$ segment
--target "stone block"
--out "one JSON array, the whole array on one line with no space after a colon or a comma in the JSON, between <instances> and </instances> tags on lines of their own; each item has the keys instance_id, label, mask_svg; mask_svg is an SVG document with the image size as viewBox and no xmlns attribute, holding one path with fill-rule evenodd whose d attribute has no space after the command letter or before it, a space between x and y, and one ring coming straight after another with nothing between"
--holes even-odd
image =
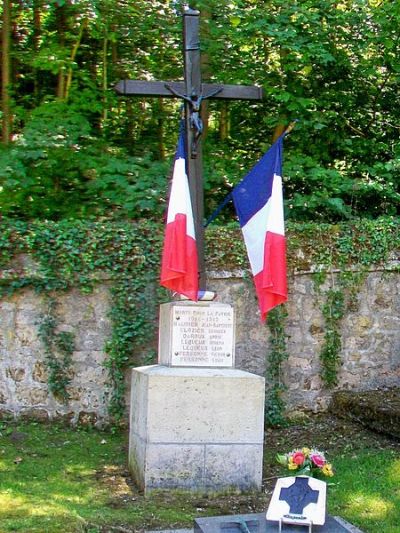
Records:
<instances>
[{"instance_id":1,"label":"stone block","mask_svg":"<svg viewBox=\"0 0 400 533\"><path fill-rule=\"evenodd\" d=\"M16 367L10 367L6 369L6 376L10 378L14 381L16 382L20 382L24 380L25 374L25 370L24 368Z\"/></svg>"},{"instance_id":2,"label":"stone block","mask_svg":"<svg viewBox=\"0 0 400 533\"><path fill-rule=\"evenodd\" d=\"M49 420L49 414L47 410L45 409L40 409L32 407L28 407L30 408L24 408L19 412L19 416L23 419L28 420L36 420L41 422L45 422Z\"/></svg>"},{"instance_id":3,"label":"stone block","mask_svg":"<svg viewBox=\"0 0 400 533\"><path fill-rule=\"evenodd\" d=\"M132 474L141 487L147 492L156 488L179 488L195 490L223 490L234 487L243 491L261 487L264 408L264 378L234 369L177 368L155 365L132 370L129 465Z\"/></svg>"},{"instance_id":4,"label":"stone block","mask_svg":"<svg viewBox=\"0 0 400 533\"><path fill-rule=\"evenodd\" d=\"M259 485L255 481L262 478L262 469L263 449L257 444L247 444L243 445L231 444L225 445L207 445L205 451L205 486L213 490L225 489L230 487L244 491L255 490L259 489Z\"/></svg>"},{"instance_id":5,"label":"stone block","mask_svg":"<svg viewBox=\"0 0 400 533\"><path fill-rule=\"evenodd\" d=\"M148 370L147 398L148 404L145 432L150 441L173 442L178 438L183 442L259 442L263 437L263 412L258 409L260 396L263 391L264 382L263 378L238 370L232 370L228 373L210 369L188 369L180 368L173 372L162 366L154 366ZM170 421L172 412L174 419Z\"/></svg>"},{"instance_id":6,"label":"stone block","mask_svg":"<svg viewBox=\"0 0 400 533\"><path fill-rule=\"evenodd\" d=\"M202 486L203 482L204 456L204 445L160 444L149 444L146 449L146 461L152 466L147 472L146 484L152 488L172 489L178 486L182 489L190 489L195 486Z\"/></svg>"},{"instance_id":7,"label":"stone block","mask_svg":"<svg viewBox=\"0 0 400 533\"><path fill-rule=\"evenodd\" d=\"M42 383L46 383L48 378L48 375L46 367L44 363L39 361L34 364L33 368L32 375L33 380Z\"/></svg>"},{"instance_id":8,"label":"stone block","mask_svg":"<svg viewBox=\"0 0 400 533\"><path fill-rule=\"evenodd\" d=\"M97 420L97 414L93 412L87 412L81 411L78 416L78 418L77 422L79 425L88 426L93 426L96 424Z\"/></svg>"},{"instance_id":9,"label":"stone block","mask_svg":"<svg viewBox=\"0 0 400 533\"><path fill-rule=\"evenodd\" d=\"M25 405L30 406L34 406L47 403L48 399L48 391L45 389L34 387L30 387L18 387L16 391L16 399L20 401Z\"/></svg>"},{"instance_id":10,"label":"stone block","mask_svg":"<svg viewBox=\"0 0 400 533\"><path fill-rule=\"evenodd\" d=\"M381 433L385 433L395 438L400 439L400 388L397 386L392 389L386 390L371 390L359 392L353 391L336 391L333 395L330 407L331 411L337 415L346 419L355 420L372 429Z\"/></svg>"}]
</instances>

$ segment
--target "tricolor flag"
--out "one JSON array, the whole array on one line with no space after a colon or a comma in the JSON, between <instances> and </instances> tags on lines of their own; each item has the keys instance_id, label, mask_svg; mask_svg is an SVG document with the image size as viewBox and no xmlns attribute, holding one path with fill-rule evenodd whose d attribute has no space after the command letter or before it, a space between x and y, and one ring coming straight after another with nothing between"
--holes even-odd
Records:
<instances>
[{"instance_id":1,"label":"tricolor flag","mask_svg":"<svg viewBox=\"0 0 400 533\"><path fill-rule=\"evenodd\" d=\"M265 321L268 311L287 300L286 253L286 245L284 231L283 196L282 191L282 164L283 136L281 136L261 159L234 189L232 193L234 203L242 230L252 271L261 314L261 319Z\"/></svg>"},{"instance_id":2,"label":"tricolor flag","mask_svg":"<svg viewBox=\"0 0 400 533\"><path fill-rule=\"evenodd\" d=\"M198 262L193 213L188 180L186 172L185 150L183 130L181 131L176 152L168 210L161 269L161 285L194 301L198 301Z\"/></svg>"}]
</instances>

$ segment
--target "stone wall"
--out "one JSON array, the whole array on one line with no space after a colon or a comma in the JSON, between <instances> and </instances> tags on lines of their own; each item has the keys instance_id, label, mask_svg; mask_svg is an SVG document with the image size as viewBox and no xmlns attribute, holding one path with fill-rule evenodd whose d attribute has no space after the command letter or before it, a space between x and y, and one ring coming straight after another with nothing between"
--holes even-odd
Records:
<instances>
[{"instance_id":1,"label":"stone wall","mask_svg":"<svg viewBox=\"0 0 400 533\"><path fill-rule=\"evenodd\" d=\"M76 290L59 294L56 312L59 318L60 330L72 332L75 337L75 348L71 373L72 380L68 391L70 399L67 405L55 399L48 391L46 367L44 363L43 345L38 337L38 327L46 308L42 297L31 290L23 290L8 299L0 302L0 411L4 414L44 420L51 418L63 418L74 423L79 421L95 423L102 420L106 417L105 389L106 371L103 365L105 355L103 350L105 342L110 333L110 325L107 315L109 304L109 291L106 285L96 288L92 294L82 294Z\"/></svg>"},{"instance_id":2,"label":"stone wall","mask_svg":"<svg viewBox=\"0 0 400 533\"><path fill-rule=\"evenodd\" d=\"M398 271L371 271L361 286L355 303L345 316L341 326L342 338L341 365L337 389L362 390L383 387L400 386L400 275ZM282 369L282 378L287 388L286 401L289 408L317 411L327 410L332 392L324 388L320 376L319 356L324 338L324 322L312 275L299 272L289 280L288 319L286 324L289 357ZM260 374L265 371L265 359L267 352L267 327L260 326L257 311L257 303L250 283L245 283L239 277L226 279L215 272L210 282L225 302L235 304L237 311L237 361L239 367Z\"/></svg>"},{"instance_id":3,"label":"stone wall","mask_svg":"<svg viewBox=\"0 0 400 533\"><path fill-rule=\"evenodd\" d=\"M44 312L44 303L41 296L29 290L23 290L6 300L0 301L0 411L9 415L44 419L58 417L74 422L81 421L101 422L106 419L106 371L103 366L105 355L103 349L111 328L108 316L109 302L109 288L106 282L90 294L81 294L78 290L59 294L57 310L60 329L75 333L75 350L73 356L72 381L69 390L71 399L67 406L48 393L46 368L44 364L43 347L38 337L38 325ZM338 388L354 390L400 385L400 274L395 271L371 271L361 287L356 306L346 314L342 324L342 366L340 370ZM289 358L283 367L282 377L288 388L286 398L289 409L326 410L332 393L323 387L319 375L319 356L324 334L324 323L311 274L303 272L292 276L289 282L289 295L287 325ZM252 281L239 272L209 273L209 287L217 292L219 301L234 304L236 312L236 366L241 369L264 375L269 330L260 323Z\"/></svg>"}]
</instances>

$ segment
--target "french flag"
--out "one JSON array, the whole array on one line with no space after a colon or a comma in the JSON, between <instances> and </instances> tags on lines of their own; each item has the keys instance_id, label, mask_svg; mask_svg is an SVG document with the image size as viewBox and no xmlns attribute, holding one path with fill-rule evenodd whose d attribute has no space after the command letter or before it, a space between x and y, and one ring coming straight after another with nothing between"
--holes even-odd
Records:
<instances>
[{"instance_id":1,"label":"french flag","mask_svg":"<svg viewBox=\"0 0 400 533\"><path fill-rule=\"evenodd\" d=\"M198 301L198 261L193 214L188 179L186 171L186 160L183 127L179 139L175 159L168 210L162 258L160 284L165 287L194 301Z\"/></svg>"},{"instance_id":2,"label":"french flag","mask_svg":"<svg viewBox=\"0 0 400 533\"><path fill-rule=\"evenodd\" d=\"M264 321L269 311L276 306L287 301L286 248L284 225L282 182L282 166L283 136L281 136L261 159L232 191L233 199L243 234L252 271L262 319Z\"/></svg>"}]
</instances>

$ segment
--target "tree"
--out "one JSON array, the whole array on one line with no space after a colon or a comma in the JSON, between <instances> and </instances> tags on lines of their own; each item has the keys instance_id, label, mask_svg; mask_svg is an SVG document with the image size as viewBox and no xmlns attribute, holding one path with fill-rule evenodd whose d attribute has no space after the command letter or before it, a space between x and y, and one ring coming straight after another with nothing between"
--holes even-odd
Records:
<instances>
[{"instance_id":1,"label":"tree","mask_svg":"<svg viewBox=\"0 0 400 533\"><path fill-rule=\"evenodd\" d=\"M10 142L11 130L11 97L10 93L11 77L11 53L10 49L11 45L11 0L3 0L2 27L2 51L1 55L2 61L1 77L2 95L2 142L6 145Z\"/></svg>"},{"instance_id":2,"label":"tree","mask_svg":"<svg viewBox=\"0 0 400 533\"><path fill-rule=\"evenodd\" d=\"M299 220L315 219L333 221L356 216L376 217L382 214L399 214L400 188L399 98L400 5L387 0L343 0L334 3L323 0L196 0L192 5L201 11L201 37L204 80L225 83L258 84L264 88L265 98L262 103L207 102L203 117L209 128L204 138L206 209L209 213L293 119L299 119L296 129L285 142L284 176L287 216ZM132 3L125 0L38 0L14 5L11 21L9 0L2 9L2 99L3 143L10 140L11 108L15 141L2 153L0 209L16 216L81 216L86 213L139 217L153 208L157 216L165 202L166 180L159 174L173 155L178 129L179 103L170 100L117 98L112 86L121 79L182 79L181 18L182 1L138 0ZM132 164L143 171L132 175L122 161L128 161L133 156ZM114 170L100 171L110 154ZM75 198L73 208L63 203L63 198ZM77 136L72 123L81 125L81 136ZM34 187L35 202L26 203ZM40 149L33 131L43 138ZM10 165L13 156L22 166ZM9 64L12 47L13 69Z\"/></svg>"}]
</instances>

